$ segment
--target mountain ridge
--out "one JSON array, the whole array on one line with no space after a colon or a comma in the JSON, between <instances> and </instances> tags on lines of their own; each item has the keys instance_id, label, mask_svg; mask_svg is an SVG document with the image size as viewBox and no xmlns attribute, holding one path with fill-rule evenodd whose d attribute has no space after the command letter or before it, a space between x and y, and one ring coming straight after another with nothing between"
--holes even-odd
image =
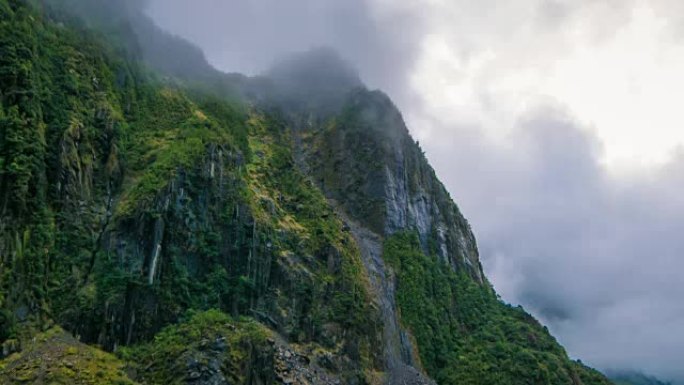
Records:
<instances>
[{"instance_id":1,"label":"mountain ridge","mask_svg":"<svg viewBox=\"0 0 684 385\"><path fill-rule=\"evenodd\" d=\"M43 372L23 365L32 338L57 323L79 338L64 349L76 355L95 344L115 354L135 382L148 383L336 383L496 383L609 384L604 376L571 360L546 329L524 311L501 303L482 271L472 231L407 130L399 111L384 93L366 90L346 65L322 50L293 59L296 67L270 79L225 75L202 66L170 67L144 51L158 44L177 47L176 55L197 55L197 51L159 31L140 15L98 19L85 27L64 16L66 3L55 0L46 3L0 0L2 93L0 159L0 279L0 341L3 347L0 376L7 383L50 380L67 383L75 370L54 362ZM310 84L289 81L306 74L322 62L343 72L327 85L319 84L332 75L324 73ZM76 360L69 364L87 373L90 363ZM207 63L202 57L189 57L183 63ZM142 43L135 35L142 30L151 35ZM163 361L149 352L164 352Z\"/></svg>"}]
</instances>

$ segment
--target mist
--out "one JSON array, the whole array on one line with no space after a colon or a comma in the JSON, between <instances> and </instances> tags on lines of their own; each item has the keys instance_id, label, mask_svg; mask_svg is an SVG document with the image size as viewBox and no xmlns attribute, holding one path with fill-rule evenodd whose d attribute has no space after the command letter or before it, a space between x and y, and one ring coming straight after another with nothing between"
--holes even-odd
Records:
<instances>
[{"instance_id":1,"label":"mist","mask_svg":"<svg viewBox=\"0 0 684 385\"><path fill-rule=\"evenodd\" d=\"M557 67L567 55L589 49L621 55L618 33L632 27L640 1L529 1L504 5L491 2L459 1L448 4L389 2L384 0L314 1L151 0L146 13L163 29L187 39L202 49L209 63L222 71L259 75L290 54L324 46L331 47L358 70L359 78L370 87L382 89L394 99L443 182L472 224L488 277L506 301L523 305L548 326L573 357L604 370L638 370L684 384L684 301L684 282L681 277L684 221L684 149L663 150L658 162L642 162L626 170L611 168L605 159L613 147L611 132L603 130L599 124L636 120L635 135L657 131L664 123L682 124L666 107L673 95L662 87L660 105L649 111L644 104L623 109L631 100L617 100L610 88L620 87L611 77L611 69L579 72ZM653 1L649 9L664 22L669 35L653 52L678 51L682 47L678 2ZM614 102L618 112L590 120L593 105L581 101L592 93L592 83L606 83L600 107L610 111ZM356 73L349 69L344 84L355 84ZM579 74L569 86L565 83L566 73ZM546 78L546 74L558 70L558 78Z\"/></svg>"}]
</instances>

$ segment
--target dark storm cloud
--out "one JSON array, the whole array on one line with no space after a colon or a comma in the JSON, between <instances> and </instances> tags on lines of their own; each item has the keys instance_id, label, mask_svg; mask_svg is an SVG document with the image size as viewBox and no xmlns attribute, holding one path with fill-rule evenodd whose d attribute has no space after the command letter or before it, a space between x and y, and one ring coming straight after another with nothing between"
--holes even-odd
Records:
<instances>
[{"instance_id":1,"label":"dark storm cloud","mask_svg":"<svg viewBox=\"0 0 684 385\"><path fill-rule=\"evenodd\" d=\"M601 163L602 142L573 117L572 108L545 99L515 115L512 130L503 131L494 139L478 119L460 119L471 114L470 104L432 108L447 98L438 92L433 98L418 94L454 84L456 92L467 86L467 75L483 49L510 60L469 80L477 91L468 97L486 102L485 112L497 118L518 95L508 96L491 87L509 80L500 73L513 73L539 63L554 62L567 50L567 30L586 27L587 45L607 39L631 19L634 0L493 2L489 1L418 2L377 0L263 0L241 1L215 0L152 0L148 13L163 27L202 46L212 64L223 70L254 74L264 71L277 57L319 46L330 46L359 68L363 80L390 93L406 115L414 133L429 132L420 142L438 173L472 223L488 275L505 299L523 305L548 324L573 356L603 368L644 370L666 378L684 378L684 300L684 286L681 272L684 267L684 150L667 164L624 175L609 174ZM452 76L438 76L429 64L418 78L416 69L424 58L426 37L444 33L447 44L458 54L436 56L462 66ZM681 2L664 0L649 3L658 15L676 14ZM440 4L439 12L429 12L429 4Z\"/></svg>"}]
</instances>

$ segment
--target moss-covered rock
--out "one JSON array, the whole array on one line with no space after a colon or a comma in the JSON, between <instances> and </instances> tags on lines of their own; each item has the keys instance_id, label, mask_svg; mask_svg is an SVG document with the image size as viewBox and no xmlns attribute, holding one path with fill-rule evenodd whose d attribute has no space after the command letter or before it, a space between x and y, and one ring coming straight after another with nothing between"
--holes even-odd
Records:
<instances>
[{"instance_id":1,"label":"moss-covered rock","mask_svg":"<svg viewBox=\"0 0 684 385\"><path fill-rule=\"evenodd\" d=\"M15 384L58 385L95 385L100 384L135 385L136 383L129 378L124 368L124 363L113 355L96 348L80 343L69 334L57 326L45 332L36 335L30 340L24 342L23 351L12 355L0 362L0 383L10 385Z\"/></svg>"},{"instance_id":2,"label":"moss-covered rock","mask_svg":"<svg viewBox=\"0 0 684 385\"><path fill-rule=\"evenodd\" d=\"M253 320L243 319L235 320L225 314L215 310L189 315L188 320L177 325L167 327L157 334L152 342L121 349L117 354L128 363L129 369L140 382L146 384L186 384L191 383L222 384L270 384L275 380L273 332Z\"/></svg>"}]
</instances>

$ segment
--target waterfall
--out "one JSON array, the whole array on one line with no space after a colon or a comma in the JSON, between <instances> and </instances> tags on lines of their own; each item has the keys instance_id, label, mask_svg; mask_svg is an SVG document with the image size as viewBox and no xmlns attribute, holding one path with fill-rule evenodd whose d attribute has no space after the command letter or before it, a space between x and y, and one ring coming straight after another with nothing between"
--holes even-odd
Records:
<instances>
[{"instance_id":1,"label":"waterfall","mask_svg":"<svg viewBox=\"0 0 684 385\"><path fill-rule=\"evenodd\" d=\"M157 269L158 262L161 252L165 224L162 218L158 218L155 223L154 236L154 247L152 251L148 272L148 282L150 285L153 284ZM168 207L168 200L167 198L166 206Z\"/></svg>"},{"instance_id":2,"label":"waterfall","mask_svg":"<svg viewBox=\"0 0 684 385\"><path fill-rule=\"evenodd\" d=\"M155 248L152 257L150 265L148 277L148 281L150 285L153 284L154 278L156 272L156 268L158 260L161 250L161 244L158 243Z\"/></svg>"}]
</instances>

